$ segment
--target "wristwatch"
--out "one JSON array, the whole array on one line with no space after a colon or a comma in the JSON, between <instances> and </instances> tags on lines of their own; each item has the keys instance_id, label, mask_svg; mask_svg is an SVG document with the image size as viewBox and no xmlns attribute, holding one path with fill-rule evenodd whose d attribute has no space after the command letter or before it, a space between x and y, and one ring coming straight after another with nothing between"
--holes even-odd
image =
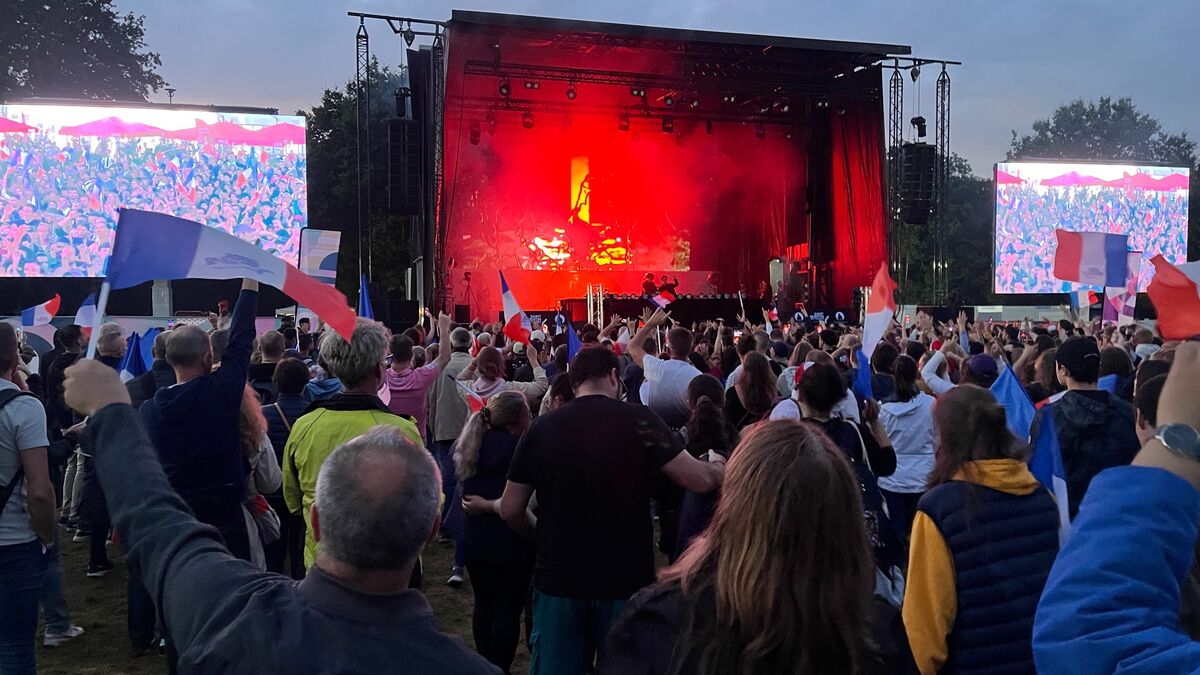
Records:
<instances>
[{"instance_id":1,"label":"wristwatch","mask_svg":"<svg viewBox=\"0 0 1200 675\"><path fill-rule=\"evenodd\" d=\"M1166 448L1179 455L1195 460L1200 460L1200 432L1186 424L1177 423L1160 426L1156 430L1155 439L1161 442Z\"/></svg>"}]
</instances>

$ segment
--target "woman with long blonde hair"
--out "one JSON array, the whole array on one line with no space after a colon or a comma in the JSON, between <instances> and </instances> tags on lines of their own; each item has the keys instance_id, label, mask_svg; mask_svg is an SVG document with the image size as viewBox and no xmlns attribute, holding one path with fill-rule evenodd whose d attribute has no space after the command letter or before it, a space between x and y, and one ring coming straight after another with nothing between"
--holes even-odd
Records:
<instances>
[{"instance_id":1,"label":"woman with long blonde hair","mask_svg":"<svg viewBox=\"0 0 1200 675\"><path fill-rule=\"evenodd\" d=\"M658 583L635 594L610 634L607 649L600 662L599 673L774 675L784 673L858 673L870 667L868 610L874 582L874 565L866 534L858 481L842 453L816 428L795 420L758 423L747 430L728 463L720 500L712 523L676 564L661 573Z\"/></svg>"},{"instance_id":2,"label":"woman with long blonde hair","mask_svg":"<svg viewBox=\"0 0 1200 675\"><path fill-rule=\"evenodd\" d=\"M509 467L518 442L532 421L525 394L517 391L503 391L491 397L484 408L470 417L451 450L458 482L458 504L453 504L450 519L462 519L458 541L463 550L475 600L472 622L476 650L486 659L506 672L511 666L520 633L520 620L532 578L535 552L533 542L513 532L499 517L499 500L506 484Z\"/></svg>"}]
</instances>

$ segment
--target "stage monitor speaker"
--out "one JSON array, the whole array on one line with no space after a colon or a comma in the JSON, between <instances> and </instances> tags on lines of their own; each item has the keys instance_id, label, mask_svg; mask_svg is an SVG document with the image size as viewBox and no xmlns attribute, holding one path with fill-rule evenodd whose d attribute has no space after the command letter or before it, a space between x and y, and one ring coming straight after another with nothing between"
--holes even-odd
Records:
<instances>
[{"instance_id":1,"label":"stage monitor speaker","mask_svg":"<svg viewBox=\"0 0 1200 675\"><path fill-rule=\"evenodd\" d=\"M397 118L388 119L388 177L389 209L392 214L407 216L415 216L421 214L421 188L422 176L421 129L419 124L413 120Z\"/></svg>"},{"instance_id":2,"label":"stage monitor speaker","mask_svg":"<svg viewBox=\"0 0 1200 675\"><path fill-rule=\"evenodd\" d=\"M912 224L923 225L928 223L934 203L935 177L937 160L935 146L925 143L907 143L901 147L902 180L899 187L902 222Z\"/></svg>"},{"instance_id":3,"label":"stage monitor speaker","mask_svg":"<svg viewBox=\"0 0 1200 675\"><path fill-rule=\"evenodd\" d=\"M470 304L456 304L454 307L454 322L463 325L468 325L472 321Z\"/></svg>"}]
</instances>

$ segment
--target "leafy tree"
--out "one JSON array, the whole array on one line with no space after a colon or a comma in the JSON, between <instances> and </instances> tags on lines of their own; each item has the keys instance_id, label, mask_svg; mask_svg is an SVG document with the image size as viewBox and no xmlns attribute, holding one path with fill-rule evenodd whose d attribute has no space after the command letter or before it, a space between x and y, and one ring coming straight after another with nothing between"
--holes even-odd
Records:
<instances>
[{"instance_id":1,"label":"leafy tree","mask_svg":"<svg viewBox=\"0 0 1200 675\"><path fill-rule=\"evenodd\" d=\"M1189 167L1192 173L1189 208L1189 259L1200 257L1200 204L1198 188L1196 143L1186 133L1168 134L1154 117L1139 110L1130 98L1101 97L1098 102L1073 101L1059 107L1050 118L1034 121L1031 134L1019 135L1013 130L1008 159L1076 159L1131 163L1149 162Z\"/></svg>"},{"instance_id":2,"label":"leafy tree","mask_svg":"<svg viewBox=\"0 0 1200 675\"><path fill-rule=\"evenodd\" d=\"M144 37L144 17L131 14L119 15L112 5L112 0L74 0L70 3L29 0L0 0L0 89L0 100L32 96L144 101L150 93L162 89L167 83L155 71L162 64L159 55L146 49Z\"/></svg>"},{"instance_id":3,"label":"leafy tree","mask_svg":"<svg viewBox=\"0 0 1200 675\"><path fill-rule=\"evenodd\" d=\"M358 255L357 138L355 81L349 79L341 89L325 89L320 103L308 111L299 112L307 118L308 148L309 226L320 229L343 231L339 256L338 287L350 297L354 298L358 287ZM407 80L401 71L395 71L373 59L368 68L371 92L370 119L370 190L371 210L363 241L363 272L368 274L368 258L372 268L371 281L382 284L385 290L399 294L405 287L405 272L411 263L408 233L411 219L388 214L387 184L387 120L395 115L394 93Z\"/></svg>"}]
</instances>

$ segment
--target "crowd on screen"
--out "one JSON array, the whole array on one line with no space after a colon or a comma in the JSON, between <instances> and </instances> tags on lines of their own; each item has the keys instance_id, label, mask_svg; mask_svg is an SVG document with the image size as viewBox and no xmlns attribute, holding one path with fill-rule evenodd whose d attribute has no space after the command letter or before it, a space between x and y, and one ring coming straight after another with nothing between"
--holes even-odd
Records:
<instances>
[{"instance_id":1,"label":"crowd on screen","mask_svg":"<svg viewBox=\"0 0 1200 675\"><path fill-rule=\"evenodd\" d=\"M1003 184L997 186L995 264L997 293L1059 293L1073 290L1070 283L1056 279L1052 274L1054 254L1057 244L1055 230L1129 234L1129 250L1161 253L1173 261L1186 261L1187 245L1188 192L1184 191L1162 191L1086 186L1037 188L1028 184Z\"/></svg>"},{"instance_id":2,"label":"crowd on screen","mask_svg":"<svg viewBox=\"0 0 1200 675\"><path fill-rule=\"evenodd\" d=\"M0 323L0 484L15 486L0 519L0 672L33 673L39 611L45 615L44 646L94 649L63 601L63 585L108 583L110 539L126 553L129 642L136 655L164 651L167 670L236 672L511 673L518 652L529 651L529 673L851 673L1183 671L1200 660L1200 598L1193 558L1200 501L1200 462L1169 452L1155 436L1160 425L1200 426L1200 403L1187 387L1200 376L1200 344L1165 342L1147 328L1075 323L938 322L921 313L910 326L893 325L866 361L853 325L739 320L677 325L663 309L578 329L578 340L535 323L527 341L508 340L502 326L430 317L399 334L361 317L348 337L306 320L256 335L257 283L246 281L227 325L174 327L157 335L150 371L123 384L117 372L126 343L120 325L99 328L97 359L87 360L81 327L62 325L36 371L18 330ZM1069 539L1055 498L1031 473L1029 439L1016 437L993 385L1003 377L1039 405L1030 437L1057 441L1064 463ZM444 634L421 589L444 581L473 606L470 643ZM92 553L87 571L61 568L59 549L73 538ZM422 564L423 547L454 546L452 570Z\"/></svg>"},{"instance_id":3,"label":"crowd on screen","mask_svg":"<svg viewBox=\"0 0 1200 675\"><path fill-rule=\"evenodd\" d=\"M257 244L279 257L294 261L298 257L300 230L306 223L305 152L286 147L256 147L166 138L121 139L65 137L37 131L24 134L6 134L0 142L0 276L47 276L100 277L111 249L118 208L127 207L171 214L213 226Z\"/></svg>"}]
</instances>

